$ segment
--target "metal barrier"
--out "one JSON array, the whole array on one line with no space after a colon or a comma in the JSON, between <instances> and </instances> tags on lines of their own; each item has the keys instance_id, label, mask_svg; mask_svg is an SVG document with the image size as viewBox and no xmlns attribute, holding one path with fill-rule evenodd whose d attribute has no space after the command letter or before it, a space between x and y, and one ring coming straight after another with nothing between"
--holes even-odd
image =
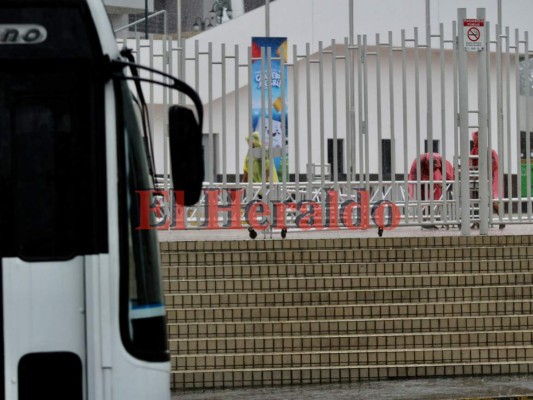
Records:
<instances>
[{"instance_id":1,"label":"metal barrier","mask_svg":"<svg viewBox=\"0 0 533 400\"><path fill-rule=\"evenodd\" d=\"M262 149L256 157L272 166L273 156L287 153L288 174L282 173L277 183L263 174L262 183L242 182L243 167L253 126L251 86L258 83L252 75L252 49L192 41L179 43L165 38L159 41L135 39L127 42L141 60L161 65L165 71L178 76L194 86L205 102L205 143L206 191L219 190L220 205L225 205L227 189L243 189L242 210L249 203L260 199L266 203L312 201L326 207L328 191L337 193L339 201L357 200L362 190L368 193L370 203L391 202L400 212L399 225L460 226L463 234L470 234L470 223L479 223L483 234L493 224L530 223L533 219L531 196L531 155L533 151L530 124L531 67L528 34L493 25L484 20L484 10L479 9L476 18L485 22L479 52L465 52L465 10L458 10L458 20L420 34L418 29L380 36L358 36L356 43L319 42L316 52L309 43L304 48L288 47L288 60L265 49L261 51L261 76L271 77L273 59L281 64L282 75L279 84L289 95L280 101L288 106L286 125L284 117L279 127L282 137L287 137L279 149ZM166 116L160 114L158 104L185 103L184 97L174 98L170 92L152 92L147 96L152 104L157 160L157 171L161 177L159 188L170 189L167 146ZM260 130L272 127L273 101L270 80L262 88L262 112L266 116ZM205 194L199 204L185 211L187 228L199 227L207 203ZM470 134L479 131L479 164L479 175L472 177L468 167L471 163ZM495 198L490 190L494 179L492 165L488 160L492 148L498 155L498 194ZM430 167L439 159L442 166L425 169L420 156L426 153ZM286 221L290 228L297 227L297 213L291 213ZM448 177L443 168L449 162L453 168L453 179ZM473 181L477 182L476 199L471 193ZM498 203L498 214L490 206Z\"/></svg>"}]
</instances>

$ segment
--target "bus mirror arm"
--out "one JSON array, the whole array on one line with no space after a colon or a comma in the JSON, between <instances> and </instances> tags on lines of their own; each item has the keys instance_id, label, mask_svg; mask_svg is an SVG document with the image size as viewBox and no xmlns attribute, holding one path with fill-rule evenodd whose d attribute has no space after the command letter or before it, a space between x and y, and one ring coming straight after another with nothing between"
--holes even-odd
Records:
<instances>
[{"instance_id":1,"label":"bus mirror arm","mask_svg":"<svg viewBox=\"0 0 533 400\"><path fill-rule=\"evenodd\" d=\"M204 161L202 141L203 105L199 96L191 87L184 82L170 75L157 70L130 62L119 60L111 60L112 72L111 77L115 79L134 80L139 92L141 82L157 84L183 93L191 99L195 107L198 119L196 119L193 111L186 107L177 105L170 107L169 112L169 138L173 187L178 194L176 200L178 204L186 206L194 205L199 200L204 177ZM163 80L156 80L138 76L138 70L148 71L161 76ZM124 67L129 67L133 76L126 76L121 72ZM144 97L139 94L139 99L143 105L143 111L145 108Z\"/></svg>"},{"instance_id":2,"label":"bus mirror arm","mask_svg":"<svg viewBox=\"0 0 533 400\"><path fill-rule=\"evenodd\" d=\"M171 75L155 69L130 62L119 60L113 60L111 63L114 72L111 76L115 78L155 84L176 90L184 94L191 99L195 107L197 113L199 126L202 127L203 123L203 105L200 98L194 89L184 82ZM171 81L171 83L161 80L157 80L141 77L139 75L135 76L126 76L116 73L122 70L125 67L133 67L134 69L138 69L157 74Z\"/></svg>"},{"instance_id":3,"label":"bus mirror arm","mask_svg":"<svg viewBox=\"0 0 533 400\"><path fill-rule=\"evenodd\" d=\"M142 89L140 81L135 81L135 85L137 92L138 101L136 101L141 111L142 127L143 137L148 160L149 172L154 182L155 182L155 166L153 148L151 129L149 122L149 115L147 106ZM139 77L138 69L133 56L131 49L126 48L122 49L120 54L132 64L130 67L131 76L135 77ZM124 66L113 64L111 63L113 72L120 72L124 67ZM110 64L108 57L105 57L105 61ZM116 77L114 74L112 77Z\"/></svg>"}]
</instances>

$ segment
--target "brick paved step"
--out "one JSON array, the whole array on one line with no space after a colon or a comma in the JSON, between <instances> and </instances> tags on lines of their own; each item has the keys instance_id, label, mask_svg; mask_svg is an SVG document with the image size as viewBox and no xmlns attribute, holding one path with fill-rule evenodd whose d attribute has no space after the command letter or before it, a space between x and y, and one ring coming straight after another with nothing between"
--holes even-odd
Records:
<instances>
[{"instance_id":1,"label":"brick paved step","mask_svg":"<svg viewBox=\"0 0 533 400\"><path fill-rule=\"evenodd\" d=\"M293 321L258 321L236 322L204 322L168 323L168 333L170 339L240 337L263 336L289 336L338 335L396 333L443 332L478 332L498 330L528 330L533 329L533 314L507 315L440 317L409 317L342 319Z\"/></svg>"},{"instance_id":2,"label":"brick paved step","mask_svg":"<svg viewBox=\"0 0 533 400\"><path fill-rule=\"evenodd\" d=\"M381 276L363 276L311 277L261 278L234 278L212 279L174 279L163 282L165 291L176 293L219 293L291 291L369 289L415 288L428 287L436 288L441 287L481 286L500 285L529 285L533 283L533 272L521 272L519 273L452 274L441 274Z\"/></svg>"},{"instance_id":3,"label":"brick paved step","mask_svg":"<svg viewBox=\"0 0 533 400\"><path fill-rule=\"evenodd\" d=\"M533 235L506 235L484 236L444 236L397 237L393 238L377 238L373 237L363 238L298 239L272 240L204 241L160 242L161 254L176 252L191 252L242 251L313 249L323 250L352 248L350 249L417 248L436 248L454 246L458 247L477 246L491 247L498 246L506 246L529 245L533 244Z\"/></svg>"},{"instance_id":4,"label":"brick paved step","mask_svg":"<svg viewBox=\"0 0 533 400\"><path fill-rule=\"evenodd\" d=\"M529 345L505 346L437 347L429 349L415 347L402 349L326 351L292 352L216 354L203 354L176 356L171 356L171 370L238 369L258 368L307 367L335 367L357 365L361 366L430 364L500 362L533 361L533 346Z\"/></svg>"},{"instance_id":5,"label":"brick paved step","mask_svg":"<svg viewBox=\"0 0 533 400\"><path fill-rule=\"evenodd\" d=\"M533 344L533 330L518 330L508 331L494 330L481 332L430 332L414 333L337 335L242 337L179 339L171 339L169 343L170 351L177 356L200 354L241 353L258 353L316 351L388 349L405 348L417 348L426 349L436 347L507 346L528 345Z\"/></svg>"},{"instance_id":6,"label":"brick paved step","mask_svg":"<svg viewBox=\"0 0 533 400\"><path fill-rule=\"evenodd\" d=\"M173 389L195 388L258 386L335 382L351 382L369 379L533 372L533 236L494 236L461 237L315 239L161 243L165 295L172 362Z\"/></svg>"},{"instance_id":7,"label":"brick paved step","mask_svg":"<svg viewBox=\"0 0 533 400\"><path fill-rule=\"evenodd\" d=\"M507 260L492 260L494 259L448 261L400 262L343 263L283 264L245 265L240 264L234 265L200 266L167 266L161 268L164 279L220 279L224 278L233 279L300 277L339 277L357 275L377 276L434 274L479 273L527 272L533 270L533 258L520 260L511 259Z\"/></svg>"},{"instance_id":8,"label":"brick paved step","mask_svg":"<svg viewBox=\"0 0 533 400\"><path fill-rule=\"evenodd\" d=\"M180 322L215 322L292 321L339 319L413 317L464 316L505 315L516 315L533 313L533 303L532 299L522 300L486 301L468 302L444 302L380 304L360 304L339 306L331 305L297 306L240 307L167 309L167 319L169 323Z\"/></svg>"},{"instance_id":9,"label":"brick paved step","mask_svg":"<svg viewBox=\"0 0 533 400\"><path fill-rule=\"evenodd\" d=\"M471 286L436 288L363 289L344 290L302 291L293 292L289 291L269 292L200 293L188 294L165 294L165 304L170 308L215 307L256 306L287 306L331 304L330 305L384 303L395 302L429 302L497 300L526 299L533 297L533 285L492 285L490 286Z\"/></svg>"},{"instance_id":10,"label":"brick paved step","mask_svg":"<svg viewBox=\"0 0 533 400\"><path fill-rule=\"evenodd\" d=\"M533 257L533 247L518 245L519 246L495 247L451 247L429 248L404 248L358 249L315 250L311 249L269 250L249 252L232 251L183 253L175 252L162 253L162 264L167 265L217 265L242 264L247 265L271 263L291 263L346 262L381 262L428 261L498 259L524 259Z\"/></svg>"},{"instance_id":11,"label":"brick paved step","mask_svg":"<svg viewBox=\"0 0 533 400\"><path fill-rule=\"evenodd\" d=\"M194 371L171 371L171 378L172 386L177 389L194 389L245 387L336 383L388 379L426 377L442 377L484 375L533 374L533 364L528 361L510 361L508 362L443 363L425 364L376 366L363 366L355 365L339 367L276 368L272 369L237 369Z\"/></svg>"}]
</instances>

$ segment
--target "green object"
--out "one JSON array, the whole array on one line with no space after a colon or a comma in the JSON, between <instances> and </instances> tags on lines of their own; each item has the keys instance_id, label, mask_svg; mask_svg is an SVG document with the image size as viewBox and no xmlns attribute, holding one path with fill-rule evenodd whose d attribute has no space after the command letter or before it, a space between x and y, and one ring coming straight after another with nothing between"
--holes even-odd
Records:
<instances>
[{"instance_id":1,"label":"green object","mask_svg":"<svg viewBox=\"0 0 533 400\"><path fill-rule=\"evenodd\" d=\"M521 164L521 196L526 198L527 194L527 189L528 185L527 180L528 176L527 175L527 164ZM530 194L533 195L533 164L531 164L530 167L530 179L529 184L530 190Z\"/></svg>"}]
</instances>

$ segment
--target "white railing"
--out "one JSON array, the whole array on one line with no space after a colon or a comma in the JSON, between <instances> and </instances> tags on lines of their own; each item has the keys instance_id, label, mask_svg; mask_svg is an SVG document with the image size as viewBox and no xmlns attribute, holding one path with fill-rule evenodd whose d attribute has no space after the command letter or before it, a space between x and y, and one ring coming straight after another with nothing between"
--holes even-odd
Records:
<instances>
[{"instance_id":1,"label":"white railing","mask_svg":"<svg viewBox=\"0 0 533 400\"><path fill-rule=\"evenodd\" d=\"M205 147L206 191L219 189L219 205L227 204L227 189L240 190L243 214L248 203L261 199L267 206L279 201L294 202L312 201L325 207L328 190L337 193L340 202L357 199L361 190L368 192L370 205L385 201L393 203L400 213L399 225L418 225L467 226L479 221L480 210L487 213L487 224L530 223L533 219L531 193L531 152L533 146L529 119L531 102L521 86L520 74L531 76L531 62L523 63L532 55L527 34L486 24L486 53L462 54L457 41L460 23L452 22L446 30L442 24L421 39L417 29L392 33L385 37L358 36L354 46L344 42L319 43L318 52L311 54L309 45L304 49L289 46L287 68L287 84L281 79L281 91L287 90L287 123L280 123L282 137L287 136L288 174L280 174L280 183L267 180L261 183L241 182L248 135L254 130L252 112L252 49L191 42L133 40L128 42L142 63L158 65L192 85L203 97L205 108L204 143ZM474 130L481 131L488 149L495 149L499 156L499 193L497 198L477 198L480 185L492 186L492 165L488 161L486 174L473 175L460 169L461 159L470 164L470 156L464 154L464 144ZM162 176L169 176L169 158L167 153L166 118L162 110L174 102L185 103L185 98L155 89L150 93L154 138L156 144L156 170ZM438 152L442 165L453 164L453 178L430 168L426 174L417 158L429 149ZM187 228L200 227L207 205L205 193L198 205L185 211ZM263 52L262 72L268 72L268 60L281 59ZM298 212L287 213L287 224L296 228ZM272 90L263 86L263 98L270 99ZM272 115L272 107L263 101L265 115ZM441 195L421 197L421 193L435 193L437 187ZM170 189L169 181L161 180L160 188ZM500 207L497 215L490 205L496 202ZM217 217L222 221L228 218L222 210ZM460 104L465 92L470 104ZM261 162L267 162L268 152L262 152ZM245 214L238 216L241 223L246 224ZM412 167L415 172L414 180L409 174Z\"/></svg>"}]
</instances>

